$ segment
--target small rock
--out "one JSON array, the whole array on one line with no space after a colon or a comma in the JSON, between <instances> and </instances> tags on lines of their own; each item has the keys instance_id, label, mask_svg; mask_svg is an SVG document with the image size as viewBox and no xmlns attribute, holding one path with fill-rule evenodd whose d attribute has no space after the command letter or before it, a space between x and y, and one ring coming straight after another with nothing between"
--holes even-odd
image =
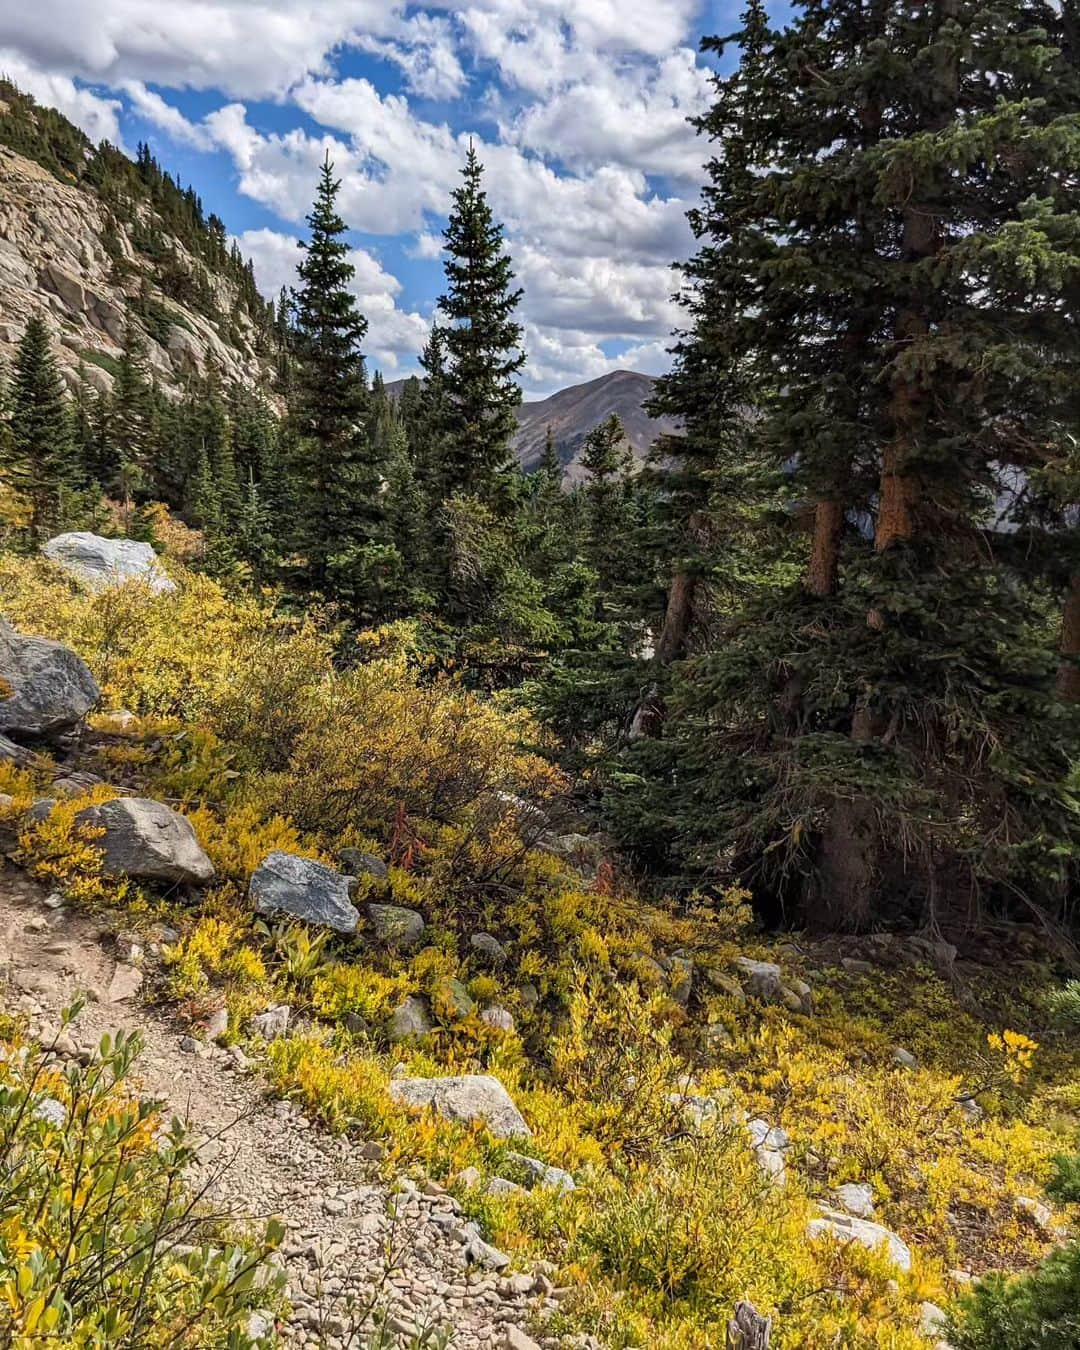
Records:
<instances>
[{"instance_id":1,"label":"small rock","mask_svg":"<svg viewBox=\"0 0 1080 1350\"><path fill-rule=\"evenodd\" d=\"M340 850L337 856L338 862L345 872L355 878L367 875L382 880L388 879L388 870L386 864L376 856L352 847L347 847Z\"/></svg>"},{"instance_id":2,"label":"small rock","mask_svg":"<svg viewBox=\"0 0 1080 1350\"><path fill-rule=\"evenodd\" d=\"M873 973L875 969L874 964L870 961L849 957L843 957L841 960L841 965L846 972L853 974L869 975Z\"/></svg>"},{"instance_id":3,"label":"small rock","mask_svg":"<svg viewBox=\"0 0 1080 1350\"><path fill-rule=\"evenodd\" d=\"M901 1067L912 1069L917 1068L917 1060L911 1053L902 1047L894 1047L892 1051L892 1057L893 1063Z\"/></svg>"},{"instance_id":4,"label":"small rock","mask_svg":"<svg viewBox=\"0 0 1080 1350\"><path fill-rule=\"evenodd\" d=\"M1045 1232L1053 1231L1054 1224L1052 1211L1044 1204L1035 1198L1026 1196L1019 1196L1016 1200L1017 1208L1024 1212L1038 1228Z\"/></svg>"},{"instance_id":5,"label":"small rock","mask_svg":"<svg viewBox=\"0 0 1080 1350\"><path fill-rule=\"evenodd\" d=\"M891 1261L902 1271L910 1272L912 1261L911 1253L906 1243L896 1234L881 1225L836 1211L824 1208L822 1217L813 1219L808 1223L807 1232L812 1241L826 1236L841 1241L855 1241L872 1250L884 1247Z\"/></svg>"},{"instance_id":6,"label":"small rock","mask_svg":"<svg viewBox=\"0 0 1080 1350\"><path fill-rule=\"evenodd\" d=\"M563 1169L547 1164L535 1158L516 1152L509 1152L506 1157L512 1162L523 1169L534 1184L551 1187L562 1193L576 1190L576 1184L571 1174Z\"/></svg>"},{"instance_id":7,"label":"small rock","mask_svg":"<svg viewBox=\"0 0 1080 1350\"><path fill-rule=\"evenodd\" d=\"M467 1017L475 1010L475 1003L462 982L455 977L446 977L439 981L432 992L432 1002L437 1012L442 1016L457 1020Z\"/></svg>"},{"instance_id":8,"label":"small rock","mask_svg":"<svg viewBox=\"0 0 1080 1350\"><path fill-rule=\"evenodd\" d=\"M422 940L426 927L424 919L418 912L401 906L386 904L367 904L365 912L376 940L382 945L395 950L405 951L413 948Z\"/></svg>"},{"instance_id":9,"label":"small rock","mask_svg":"<svg viewBox=\"0 0 1080 1350\"><path fill-rule=\"evenodd\" d=\"M985 1112L981 1105L975 1100L971 1098L962 1098L958 1104L961 1111L973 1122L981 1121L985 1117Z\"/></svg>"},{"instance_id":10,"label":"small rock","mask_svg":"<svg viewBox=\"0 0 1080 1350\"><path fill-rule=\"evenodd\" d=\"M522 1186L501 1177L492 1177L484 1188L484 1194L496 1196L503 1195L524 1194L525 1190Z\"/></svg>"},{"instance_id":11,"label":"small rock","mask_svg":"<svg viewBox=\"0 0 1080 1350\"><path fill-rule=\"evenodd\" d=\"M939 1307L930 1301L923 1301L920 1307L919 1329L921 1334L928 1338L938 1337L945 1331L948 1319L946 1313Z\"/></svg>"},{"instance_id":12,"label":"small rock","mask_svg":"<svg viewBox=\"0 0 1080 1350\"><path fill-rule=\"evenodd\" d=\"M378 1162L383 1160L386 1155L386 1150L385 1146L377 1141L366 1141L360 1146L359 1151L360 1156L366 1160Z\"/></svg>"},{"instance_id":13,"label":"small rock","mask_svg":"<svg viewBox=\"0 0 1080 1350\"><path fill-rule=\"evenodd\" d=\"M479 1169L474 1166L469 1166L457 1174L457 1181L462 1185L470 1189L477 1187L482 1179Z\"/></svg>"},{"instance_id":14,"label":"small rock","mask_svg":"<svg viewBox=\"0 0 1080 1350\"><path fill-rule=\"evenodd\" d=\"M516 1326L511 1324L504 1329L504 1335L502 1343L502 1350L540 1350L539 1344Z\"/></svg>"},{"instance_id":15,"label":"small rock","mask_svg":"<svg viewBox=\"0 0 1080 1350\"><path fill-rule=\"evenodd\" d=\"M185 1035L179 1039L179 1047L182 1052L197 1055L201 1053L202 1048L200 1042L194 1037L190 1035Z\"/></svg>"},{"instance_id":16,"label":"small rock","mask_svg":"<svg viewBox=\"0 0 1080 1350\"><path fill-rule=\"evenodd\" d=\"M540 1003L540 993L536 985L529 981L523 981L518 985L517 992L522 1005L529 1010L533 1009Z\"/></svg>"},{"instance_id":17,"label":"small rock","mask_svg":"<svg viewBox=\"0 0 1080 1350\"><path fill-rule=\"evenodd\" d=\"M470 946L475 954L490 965L497 967L504 965L507 960L507 951L494 936L485 932L472 934L469 940Z\"/></svg>"},{"instance_id":18,"label":"small rock","mask_svg":"<svg viewBox=\"0 0 1080 1350\"><path fill-rule=\"evenodd\" d=\"M34 1106L32 1112L34 1118L57 1128L63 1128L67 1121L67 1110L63 1104L55 1098L47 1096L41 1098Z\"/></svg>"},{"instance_id":19,"label":"small rock","mask_svg":"<svg viewBox=\"0 0 1080 1350\"><path fill-rule=\"evenodd\" d=\"M706 968L703 974L711 986L719 993L740 1005L745 1003L746 997L738 981L726 973L713 968Z\"/></svg>"},{"instance_id":20,"label":"small rock","mask_svg":"<svg viewBox=\"0 0 1080 1350\"><path fill-rule=\"evenodd\" d=\"M758 998L767 1003L783 1003L783 987L780 968L777 964L740 956L735 963L747 975L747 988L750 995Z\"/></svg>"},{"instance_id":21,"label":"small rock","mask_svg":"<svg viewBox=\"0 0 1080 1350\"><path fill-rule=\"evenodd\" d=\"M108 1002L115 1003L125 1001L133 997L141 987L143 980L143 973L136 967L125 964L118 964L115 969L108 988L106 997Z\"/></svg>"},{"instance_id":22,"label":"small rock","mask_svg":"<svg viewBox=\"0 0 1080 1350\"><path fill-rule=\"evenodd\" d=\"M51 910L58 910L64 907L65 901L64 897L60 892L54 891L46 896L42 902L45 907Z\"/></svg>"},{"instance_id":23,"label":"small rock","mask_svg":"<svg viewBox=\"0 0 1080 1350\"><path fill-rule=\"evenodd\" d=\"M288 1005L279 1005L251 1018L248 1023L248 1031L269 1041L285 1036L287 1032L292 1008Z\"/></svg>"},{"instance_id":24,"label":"small rock","mask_svg":"<svg viewBox=\"0 0 1080 1350\"><path fill-rule=\"evenodd\" d=\"M211 1014L206 1023L205 1034L208 1040L218 1043L227 1034L229 1023L228 1012L226 1008L220 1008Z\"/></svg>"},{"instance_id":25,"label":"small rock","mask_svg":"<svg viewBox=\"0 0 1080 1350\"><path fill-rule=\"evenodd\" d=\"M482 1010L480 1014L481 1021L492 1028L504 1033L512 1033L516 1029L513 1017L509 1011L499 1006L491 1006Z\"/></svg>"},{"instance_id":26,"label":"small rock","mask_svg":"<svg viewBox=\"0 0 1080 1350\"><path fill-rule=\"evenodd\" d=\"M419 995L409 995L403 1001L391 1014L387 1023L387 1035L392 1044L411 1038L427 1036L434 1029L426 1000Z\"/></svg>"},{"instance_id":27,"label":"small rock","mask_svg":"<svg viewBox=\"0 0 1080 1350\"><path fill-rule=\"evenodd\" d=\"M347 879L322 863L280 850L274 850L266 856L250 878L249 893L256 911L261 914L283 914L349 934L355 932L360 914L350 900Z\"/></svg>"},{"instance_id":28,"label":"small rock","mask_svg":"<svg viewBox=\"0 0 1080 1350\"><path fill-rule=\"evenodd\" d=\"M478 1236L474 1236L465 1246L465 1252L466 1260L487 1269L496 1271L504 1269L510 1264L510 1257L486 1242Z\"/></svg>"},{"instance_id":29,"label":"small rock","mask_svg":"<svg viewBox=\"0 0 1080 1350\"><path fill-rule=\"evenodd\" d=\"M875 1216L875 1209L873 1201L873 1188L867 1183L845 1183L835 1188L832 1193L834 1199L840 1208L849 1214L860 1219L873 1220Z\"/></svg>"}]
</instances>

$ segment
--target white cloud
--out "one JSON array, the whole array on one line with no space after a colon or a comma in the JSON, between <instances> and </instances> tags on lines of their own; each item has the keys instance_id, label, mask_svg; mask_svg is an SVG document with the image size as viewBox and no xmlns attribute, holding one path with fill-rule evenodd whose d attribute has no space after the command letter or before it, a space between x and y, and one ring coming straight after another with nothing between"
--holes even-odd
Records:
<instances>
[{"instance_id":1,"label":"white cloud","mask_svg":"<svg viewBox=\"0 0 1080 1350\"><path fill-rule=\"evenodd\" d=\"M399 280L384 269L379 260L366 250L354 248L349 255L356 273L350 287L369 323L364 348L375 365L382 369L396 370L402 363L410 367L427 339L429 322L417 313L398 309L396 298L402 289ZM283 286L290 287L296 285L296 267L300 257L297 238L264 228L246 231L237 237L243 254L252 259L259 288L267 296L276 296Z\"/></svg>"},{"instance_id":2,"label":"white cloud","mask_svg":"<svg viewBox=\"0 0 1080 1350\"><path fill-rule=\"evenodd\" d=\"M143 0L39 0L31 7L0 6L0 44L11 43L24 68L53 83L40 96L117 137L117 102L77 86L73 76L122 91L138 114L187 147L225 152L234 167L237 189L296 231L308 212L320 163L328 152L343 183L338 206L351 227L370 236L408 236L407 256L431 261L441 253L441 229L464 154L471 109L487 135L476 137L494 210L505 225L524 299L530 359L527 384L590 378L618 365L603 353L613 339L630 346L625 358L649 369L664 365L667 334L678 322L670 264L693 246L684 215L697 190L703 151L686 119L708 107L708 80L690 45L700 0L275 0L176 0L152 8ZM427 321L397 308L398 285L370 252L359 250L357 286L387 364L421 348ZM367 78L338 76L341 54L352 47L395 68L403 93L383 93ZM264 278L291 248L291 234L266 229L241 237ZM186 117L169 95L180 87L217 90L223 104L197 122ZM269 132L250 102L266 98L297 110L293 129L279 114ZM419 115L412 96L445 104L446 118Z\"/></svg>"},{"instance_id":3,"label":"white cloud","mask_svg":"<svg viewBox=\"0 0 1080 1350\"><path fill-rule=\"evenodd\" d=\"M0 45L0 72L14 81L17 86L40 102L59 110L80 128L94 143L104 139L123 149L118 117L122 105L118 99L100 96L87 89L78 87L66 75L44 71L27 62L18 52Z\"/></svg>"}]
</instances>

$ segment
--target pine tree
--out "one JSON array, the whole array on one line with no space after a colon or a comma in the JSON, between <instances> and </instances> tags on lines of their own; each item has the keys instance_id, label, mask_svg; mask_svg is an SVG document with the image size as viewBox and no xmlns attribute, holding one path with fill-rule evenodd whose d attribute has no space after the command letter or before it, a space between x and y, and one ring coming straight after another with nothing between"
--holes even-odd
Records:
<instances>
[{"instance_id":1,"label":"pine tree","mask_svg":"<svg viewBox=\"0 0 1080 1350\"><path fill-rule=\"evenodd\" d=\"M611 796L620 822L644 851L706 867L725 849L754 887L821 925L864 927L889 903L926 922L993 891L1053 907L1064 883L1063 863L1080 842L1066 784L1080 741L1075 711L1057 697L1043 596L1049 574L1038 549L1050 538L1063 560L1079 556L1073 532L1037 528L1020 481L1037 485L1051 463L1068 479L1080 346L1068 303L1079 283L1080 194L1072 167L1080 150L1071 8L1000 0L892 7L803 0L790 27L773 33L757 0L745 15L738 70L716 77L716 102L699 127L715 143L702 205L691 217L701 248L686 270L690 326L660 401L688 427L667 500L674 547L669 549L667 714L625 758L647 788ZM809 525L801 576L787 586L796 520ZM744 588L725 611L713 594L735 574Z\"/></svg>"},{"instance_id":2,"label":"pine tree","mask_svg":"<svg viewBox=\"0 0 1080 1350\"><path fill-rule=\"evenodd\" d=\"M147 469L152 432L151 389L145 366L145 344L137 327L130 321L126 328L123 348L112 393L108 430L109 450L103 488L117 494L124 508L126 521L130 524L134 499L147 482Z\"/></svg>"},{"instance_id":3,"label":"pine tree","mask_svg":"<svg viewBox=\"0 0 1080 1350\"><path fill-rule=\"evenodd\" d=\"M438 303L446 322L440 333L440 361L445 353L446 401L445 439L441 451L442 497L455 492L470 494L500 510L506 507L506 472L511 462L510 442L516 428L515 412L522 398L515 379L526 359L520 348L522 329L513 316L523 292L512 288L513 266L504 246L502 226L495 222L482 185L483 169L471 144L462 173L464 183L453 193L453 206L445 233L447 290Z\"/></svg>"},{"instance_id":4,"label":"pine tree","mask_svg":"<svg viewBox=\"0 0 1080 1350\"><path fill-rule=\"evenodd\" d=\"M8 470L15 484L29 502L31 535L37 540L48 534L61 520L65 490L71 487L72 473L71 421L63 384L50 349L49 331L43 319L35 314L28 322L16 355L11 392L11 458Z\"/></svg>"},{"instance_id":5,"label":"pine tree","mask_svg":"<svg viewBox=\"0 0 1080 1350\"><path fill-rule=\"evenodd\" d=\"M555 441L552 427L548 423L545 433L545 444L536 471L557 482L561 481L562 471L561 459Z\"/></svg>"},{"instance_id":6,"label":"pine tree","mask_svg":"<svg viewBox=\"0 0 1080 1350\"><path fill-rule=\"evenodd\" d=\"M348 288L355 272L344 235L347 228L335 208L340 185L328 156L323 164L316 199L308 220L312 237L301 245L305 254L298 270L301 285L294 295L295 392L291 409L296 431L296 484L299 497L298 548L305 558L305 581L315 590L341 601L356 615L366 610L375 598L387 544L379 459L369 431L370 399L361 344L368 326Z\"/></svg>"}]
</instances>

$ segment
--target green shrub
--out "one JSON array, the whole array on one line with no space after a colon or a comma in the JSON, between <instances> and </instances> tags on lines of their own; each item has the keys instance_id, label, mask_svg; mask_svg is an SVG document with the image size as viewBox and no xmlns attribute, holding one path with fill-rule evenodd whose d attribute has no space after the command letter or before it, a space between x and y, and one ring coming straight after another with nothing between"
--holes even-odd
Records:
<instances>
[{"instance_id":1,"label":"green shrub","mask_svg":"<svg viewBox=\"0 0 1080 1350\"><path fill-rule=\"evenodd\" d=\"M252 1306L276 1302L280 1278L269 1271L264 1261L283 1234L280 1225L270 1224L257 1242L241 1245L230 1239L220 1216L208 1212L200 1194L189 1191L182 1180L194 1157L182 1124L175 1119L163 1130L158 1103L131 1097L123 1083L140 1049L139 1037L104 1038L90 1066L62 1066L52 1051L10 1042L0 1066L0 1343L15 1350L40 1344L120 1350L155 1350L163 1346L204 1350L251 1350L275 1344L274 1333L249 1323Z\"/></svg>"}]
</instances>

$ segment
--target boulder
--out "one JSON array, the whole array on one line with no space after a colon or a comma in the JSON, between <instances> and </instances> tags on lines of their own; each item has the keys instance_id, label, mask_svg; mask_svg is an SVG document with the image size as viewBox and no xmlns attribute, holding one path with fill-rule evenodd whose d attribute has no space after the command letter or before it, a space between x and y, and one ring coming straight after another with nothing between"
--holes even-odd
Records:
<instances>
[{"instance_id":1,"label":"boulder","mask_svg":"<svg viewBox=\"0 0 1080 1350\"><path fill-rule=\"evenodd\" d=\"M391 1013L387 1025L387 1035L390 1041L395 1043L413 1037L421 1037L430 1033L434 1029L426 1000L416 995L410 995Z\"/></svg>"},{"instance_id":2,"label":"boulder","mask_svg":"<svg viewBox=\"0 0 1080 1350\"><path fill-rule=\"evenodd\" d=\"M669 993L674 1002L684 1006L689 1002L692 990L694 973L694 963L692 959L684 956L677 955L672 957L668 974Z\"/></svg>"},{"instance_id":3,"label":"boulder","mask_svg":"<svg viewBox=\"0 0 1080 1350\"><path fill-rule=\"evenodd\" d=\"M127 539L110 539L86 531L65 533L50 539L43 547L43 554L93 590L135 579L144 583L155 593L173 592L177 587L162 569L155 551L148 543Z\"/></svg>"},{"instance_id":4,"label":"boulder","mask_svg":"<svg viewBox=\"0 0 1080 1350\"><path fill-rule=\"evenodd\" d=\"M891 1262L904 1272L910 1271L912 1263L911 1253L906 1243L897 1235L882 1225L829 1209L824 1209L821 1217L811 1220L807 1227L808 1236L813 1240L828 1237L844 1242L854 1241L872 1250L884 1247Z\"/></svg>"},{"instance_id":5,"label":"boulder","mask_svg":"<svg viewBox=\"0 0 1080 1350\"><path fill-rule=\"evenodd\" d=\"M1019 1196L1016 1200L1017 1208L1027 1215L1033 1224L1044 1232L1051 1233L1054 1228L1053 1212L1045 1204L1033 1197Z\"/></svg>"},{"instance_id":6,"label":"boulder","mask_svg":"<svg viewBox=\"0 0 1080 1350\"><path fill-rule=\"evenodd\" d=\"M327 866L312 859L276 850L269 853L250 878L249 895L257 912L266 915L284 914L343 933L354 933L360 915L349 899L348 879Z\"/></svg>"},{"instance_id":7,"label":"boulder","mask_svg":"<svg viewBox=\"0 0 1080 1350\"><path fill-rule=\"evenodd\" d=\"M494 1177L489 1180L484 1188L484 1194L494 1196L506 1196L524 1193L524 1188L516 1183L501 1177Z\"/></svg>"},{"instance_id":8,"label":"boulder","mask_svg":"<svg viewBox=\"0 0 1080 1350\"><path fill-rule=\"evenodd\" d=\"M481 932L472 935L469 940L471 949L480 959L495 967L502 966L507 961L507 952L494 936L485 932Z\"/></svg>"},{"instance_id":9,"label":"boulder","mask_svg":"<svg viewBox=\"0 0 1080 1350\"><path fill-rule=\"evenodd\" d=\"M466 1123L481 1120L495 1137L531 1136L531 1131L509 1094L498 1079L487 1075L465 1075L443 1078L403 1078L389 1083L389 1093L397 1101L414 1110L422 1110L429 1107L446 1119Z\"/></svg>"},{"instance_id":10,"label":"boulder","mask_svg":"<svg viewBox=\"0 0 1080 1350\"><path fill-rule=\"evenodd\" d=\"M376 939L382 945L393 949L405 951L415 947L423 938L426 925L422 917L417 911L392 904L367 904L365 912Z\"/></svg>"},{"instance_id":11,"label":"boulder","mask_svg":"<svg viewBox=\"0 0 1080 1350\"><path fill-rule=\"evenodd\" d=\"M100 699L100 690L84 661L70 648L49 639L21 635L0 620L0 695L0 732L33 737L49 737L62 734L75 728Z\"/></svg>"},{"instance_id":12,"label":"boulder","mask_svg":"<svg viewBox=\"0 0 1080 1350\"><path fill-rule=\"evenodd\" d=\"M105 873L152 881L206 886L215 877L214 869L186 818L163 804L149 799L124 797L86 808L76 816L77 823L103 829L105 833L93 843L103 853Z\"/></svg>"}]
</instances>

